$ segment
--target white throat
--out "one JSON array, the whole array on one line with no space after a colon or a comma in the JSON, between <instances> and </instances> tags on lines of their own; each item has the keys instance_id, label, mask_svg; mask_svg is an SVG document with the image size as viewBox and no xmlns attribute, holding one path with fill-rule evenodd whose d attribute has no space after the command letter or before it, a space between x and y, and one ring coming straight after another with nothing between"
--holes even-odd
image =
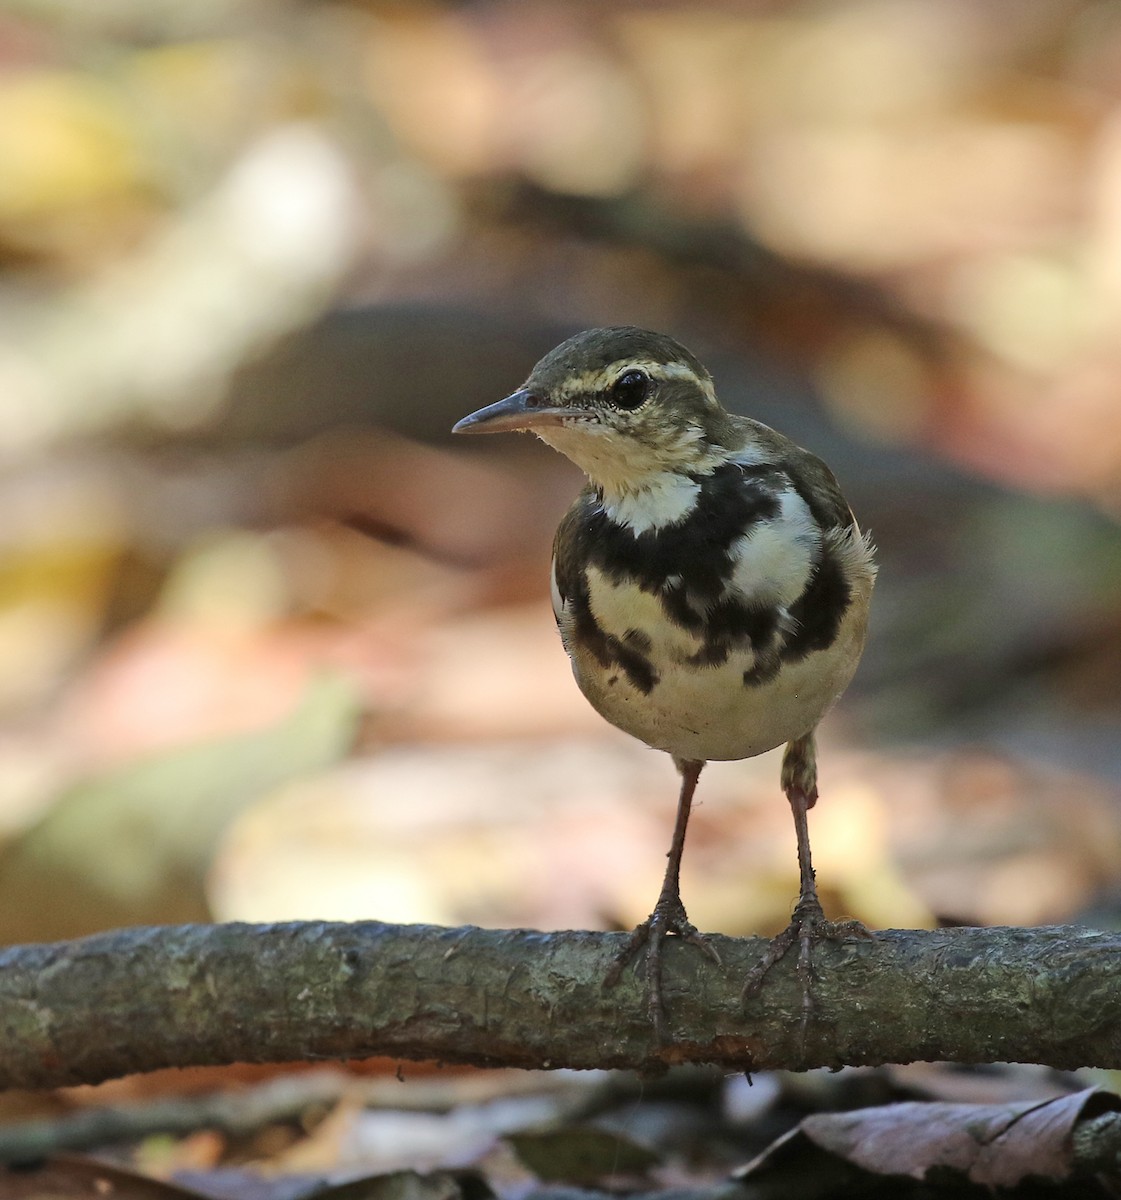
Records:
<instances>
[{"instance_id":1,"label":"white throat","mask_svg":"<svg viewBox=\"0 0 1121 1200\"><path fill-rule=\"evenodd\" d=\"M603 511L612 521L629 529L636 535L674 524L682 520L693 510L702 487L694 478L674 472L668 471L648 478L632 488L612 493L604 489Z\"/></svg>"},{"instance_id":2,"label":"white throat","mask_svg":"<svg viewBox=\"0 0 1121 1200\"><path fill-rule=\"evenodd\" d=\"M704 445L700 428L685 429L670 441L651 444L604 429L591 430L575 425L540 429L538 436L580 466L604 496L603 509L610 519L638 534L668 526L683 520L694 507L701 488L694 476L710 474L727 456Z\"/></svg>"}]
</instances>

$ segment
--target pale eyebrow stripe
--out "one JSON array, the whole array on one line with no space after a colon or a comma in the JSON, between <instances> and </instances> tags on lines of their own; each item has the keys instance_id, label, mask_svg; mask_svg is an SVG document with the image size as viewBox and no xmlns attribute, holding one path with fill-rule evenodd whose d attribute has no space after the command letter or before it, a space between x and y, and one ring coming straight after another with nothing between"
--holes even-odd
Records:
<instances>
[{"instance_id":1,"label":"pale eyebrow stripe","mask_svg":"<svg viewBox=\"0 0 1121 1200\"><path fill-rule=\"evenodd\" d=\"M604 368L585 372L569 379L562 394L567 395L605 390L624 369L636 369L645 371L652 379L685 379L694 381L709 395L713 395L711 380L698 374L684 363L664 363L647 360L620 359Z\"/></svg>"}]
</instances>

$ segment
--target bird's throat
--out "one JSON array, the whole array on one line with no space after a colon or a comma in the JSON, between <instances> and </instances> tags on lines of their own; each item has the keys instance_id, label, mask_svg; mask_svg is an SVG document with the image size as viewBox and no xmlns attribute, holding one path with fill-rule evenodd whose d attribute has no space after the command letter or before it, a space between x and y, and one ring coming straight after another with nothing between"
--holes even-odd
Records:
<instances>
[{"instance_id":1,"label":"bird's throat","mask_svg":"<svg viewBox=\"0 0 1121 1200\"><path fill-rule=\"evenodd\" d=\"M679 523L688 517L696 505L703 484L690 475L667 471L635 481L631 485L612 489L601 486L603 509L606 516L618 525L628 528L637 535Z\"/></svg>"},{"instance_id":2,"label":"bird's throat","mask_svg":"<svg viewBox=\"0 0 1121 1200\"><path fill-rule=\"evenodd\" d=\"M673 439L642 441L609 431L559 427L537 431L540 437L582 469L602 498L604 512L616 523L632 530L637 535L685 520L696 503L704 480L726 459L727 455L706 444L700 430L680 431Z\"/></svg>"}]
</instances>

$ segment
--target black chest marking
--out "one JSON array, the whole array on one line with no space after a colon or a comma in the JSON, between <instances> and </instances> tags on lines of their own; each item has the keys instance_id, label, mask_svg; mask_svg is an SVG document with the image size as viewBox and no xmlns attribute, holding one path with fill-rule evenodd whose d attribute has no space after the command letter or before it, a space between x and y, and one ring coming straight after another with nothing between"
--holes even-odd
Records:
<instances>
[{"instance_id":1,"label":"black chest marking","mask_svg":"<svg viewBox=\"0 0 1121 1200\"><path fill-rule=\"evenodd\" d=\"M756 662L744 673L743 681L746 686L757 687L773 680L784 664L800 661L812 652L828 648L836 638L851 597L851 589L834 554L828 547L824 547L820 558L803 593L790 608L790 616L794 623L792 631L780 643L764 648L763 653L757 653Z\"/></svg>"},{"instance_id":2,"label":"black chest marking","mask_svg":"<svg viewBox=\"0 0 1121 1200\"><path fill-rule=\"evenodd\" d=\"M622 638L604 633L591 613L585 586L574 604L574 635L577 641L588 649L603 667L618 669L636 689L648 695L660 680L649 657L652 642L649 636L638 630L629 630ZM617 676L608 682L616 683Z\"/></svg>"},{"instance_id":3,"label":"black chest marking","mask_svg":"<svg viewBox=\"0 0 1121 1200\"><path fill-rule=\"evenodd\" d=\"M658 683L658 675L649 657L651 639L645 631L629 630L622 638L607 634L598 626L590 607L585 569L593 566L614 584L631 584L660 597L666 618L696 636L702 645L686 665L700 668L724 663L735 648L751 647L757 661L744 676L744 685L757 686L774 678L784 662L803 658L811 651L827 647L835 637L849 599L849 588L833 555L824 547L805 591L786 616L775 604L750 602L726 592L734 566L732 546L759 523L779 516L781 492L791 486L789 475L778 466L727 463L708 476L696 477L701 489L694 507L682 521L638 534L608 518L595 491L586 490L561 521L554 547L558 589L572 617L571 636L606 668L617 667L637 689L648 695ZM840 514L832 511L819 514L830 519Z\"/></svg>"}]
</instances>

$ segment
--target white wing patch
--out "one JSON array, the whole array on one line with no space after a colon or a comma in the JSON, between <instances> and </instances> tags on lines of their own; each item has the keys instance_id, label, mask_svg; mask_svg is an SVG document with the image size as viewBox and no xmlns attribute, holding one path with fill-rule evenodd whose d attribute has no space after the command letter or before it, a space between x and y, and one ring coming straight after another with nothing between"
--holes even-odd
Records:
<instances>
[{"instance_id":1,"label":"white wing patch","mask_svg":"<svg viewBox=\"0 0 1121 1200\"><path fill-rule=\"evenodd\" d=\"M733 571L728 590L756 603L763 602L785 607L793 603L804 591L820 553L821 533L805 501L791 488L779 494L779 512L775 517L760 522L731 545Z\"/></svg>"},{"instance_id":2,"label":"white wing patch","mask_svg":"<svg viewBox=\"0 0 1121 1200\"><path fill-rule=\"evenodd\" d=\"M749 441L730 456L730 461L743 466L751 466L760 464L768 461L771 454L756 442Z\"/></svg>"}]
</instances>

